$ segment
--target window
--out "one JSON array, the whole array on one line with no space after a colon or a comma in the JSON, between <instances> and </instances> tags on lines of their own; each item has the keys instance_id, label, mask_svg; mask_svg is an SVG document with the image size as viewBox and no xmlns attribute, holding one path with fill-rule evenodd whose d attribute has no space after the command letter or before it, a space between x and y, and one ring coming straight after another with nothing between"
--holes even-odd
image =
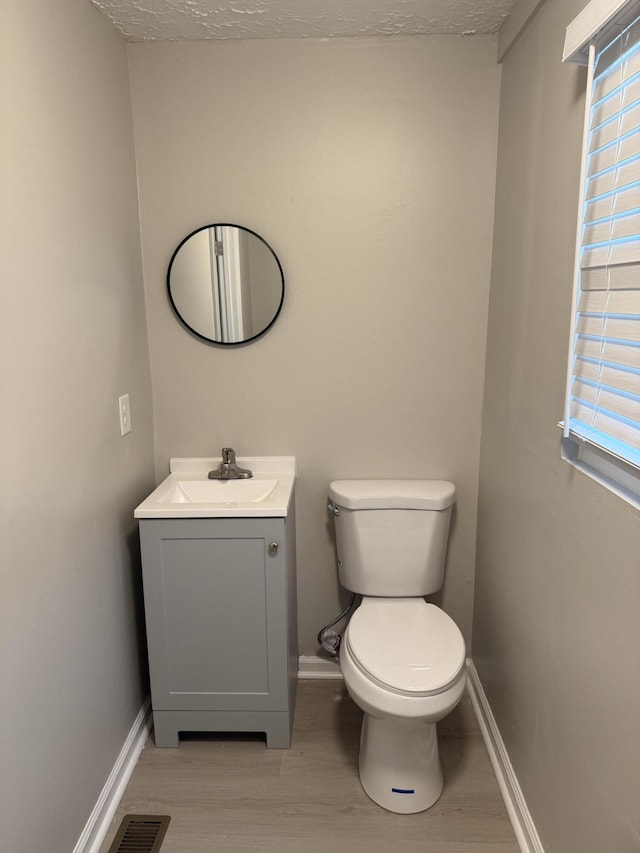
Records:
<instances>
[{"instance_id":1,"label":"window","mask_svg":"<svg viewBox=\"0 0 640 853\"><path fill-rule=\"evenodd\" d=\"M570 350L563 432L563 457L640 508L640 2L617 4L594 0L568 28L564 58L580 61L587 55L589 69Z\"/></svg>"}]
</instances>

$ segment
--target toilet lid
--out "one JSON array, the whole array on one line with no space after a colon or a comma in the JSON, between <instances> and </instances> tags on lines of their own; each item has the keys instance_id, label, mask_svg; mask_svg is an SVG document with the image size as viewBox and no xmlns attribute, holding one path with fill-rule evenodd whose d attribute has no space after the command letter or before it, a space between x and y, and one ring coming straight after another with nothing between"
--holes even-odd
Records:
<instances>
[{"instance_id":1,"label":"toilet lid","mask_svg":"<svg viewBox=\"0 0 640 853\"><path fill-rule=\"evenodd\" d=\"M460 630L450 617L439 608L420 599L381 599L366 599L351 617L345 637L348 649L356 665L372 680L387 689L403 694L424 696L443 691L457 678L464 665L465 657L465 644Z\"/></svg>"}]
</instances>

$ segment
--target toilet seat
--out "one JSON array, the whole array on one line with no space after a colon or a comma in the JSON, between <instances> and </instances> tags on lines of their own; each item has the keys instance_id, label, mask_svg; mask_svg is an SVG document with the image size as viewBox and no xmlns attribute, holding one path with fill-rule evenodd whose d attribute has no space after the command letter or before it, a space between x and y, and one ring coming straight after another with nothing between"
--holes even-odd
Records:
<instances>
[{"instance_id":1,"label":"toilet seat","mask_svg":"<svg viewBox=\"0 0 640 853\"><path fill-rule=\"evenodd\" d=\"M459 628L445 612L421 598L400 599L380 598L365 598L350 620L345 635L345 644L356 667L368 678L379 686L398 695L418 697L432 696L448 689L459 677L465 663L465 643Z\"/></svg>"}]
</instances>

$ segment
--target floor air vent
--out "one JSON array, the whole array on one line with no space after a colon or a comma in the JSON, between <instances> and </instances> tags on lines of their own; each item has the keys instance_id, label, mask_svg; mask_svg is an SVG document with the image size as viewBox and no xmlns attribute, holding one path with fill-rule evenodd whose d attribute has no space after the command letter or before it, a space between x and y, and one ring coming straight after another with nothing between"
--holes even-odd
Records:
<instances>
[{"instance_id":1,"label":"floor air vent","mask_svg":"<svg viewBox=\"0 0 640 853\"><path fill-rule=\"evenodd\" d=\"M158 853L170 822L170 816L148 815L131 814L125 816L108 853Z\"/></svg>"}]
</instances>

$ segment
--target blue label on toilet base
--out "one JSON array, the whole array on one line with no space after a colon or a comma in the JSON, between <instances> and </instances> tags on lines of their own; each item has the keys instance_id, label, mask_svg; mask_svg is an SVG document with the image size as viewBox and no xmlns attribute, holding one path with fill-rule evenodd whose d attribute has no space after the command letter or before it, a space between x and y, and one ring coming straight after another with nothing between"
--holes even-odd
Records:
<instances>
[{"instance_id":1,"label":"blue label on toilet base","mask_svg":"<svg viewBox=\"0 0 640 853\"><path fill-rule=\"evenodd\" d=\"M404 789L392 787L391 790L393 793L404 794L415 794L415 789Z\"/></svg>"}]
</instances>

